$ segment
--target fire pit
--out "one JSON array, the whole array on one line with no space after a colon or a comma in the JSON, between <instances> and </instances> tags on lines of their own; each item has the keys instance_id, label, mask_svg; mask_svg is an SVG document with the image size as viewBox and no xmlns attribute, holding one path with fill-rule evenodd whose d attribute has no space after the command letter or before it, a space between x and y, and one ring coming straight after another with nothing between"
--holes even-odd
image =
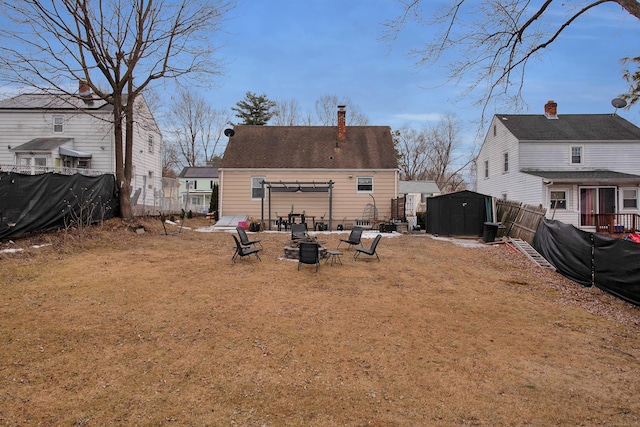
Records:
<instances>
[{"instance_id":1,"label":"fire pit","mask_svg":"<svg viewBox=\"0 0 640 427\"><path fill-rule=\"evenodd\" d=\"M309 237L309 238L302 239L295 241L293 241L284 247L284 257L287 259L293 259L297 260L299 257L299 248L298 244L301 242L307 242L314 243L319 245L319 252L320 258L325 258L327 255L327 248L322 245L322 242L317 241L317 239Z\"/></svg>"}]
</instances>

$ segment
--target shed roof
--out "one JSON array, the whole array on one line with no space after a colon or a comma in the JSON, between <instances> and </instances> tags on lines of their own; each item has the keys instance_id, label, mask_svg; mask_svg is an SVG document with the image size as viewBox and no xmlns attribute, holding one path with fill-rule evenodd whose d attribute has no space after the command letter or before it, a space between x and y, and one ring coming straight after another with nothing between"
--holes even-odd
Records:
<instances>
[{"instance_id":1,"label":"shed roof","mask_svg":"<svg viewBox=\"0 0 640 427\"><path fill-rule=\"evenodd\" d=\"M640 142L640 128L616 114L576 114L558 115L556 119L550 119L542 114L515 115L507 114L496 114L495 116L519 141L629 141Z\"/></svg>"},{"instance_id":2,"label":"shed roof","mask_svg":"<svg viewBox=\"0 0 640 427\"><path fill-rule=\"evenodd\" d=\"M330 169L398 169L397 159L390 128L386 126L346 126L346 141L338 141L338 126L261 126L239 125L234 127L234 135L230 137L221 164L221 168L249 168L253 169L274 168L294 168L307 169L311 168Z\"/></svg>"}]
</instances>

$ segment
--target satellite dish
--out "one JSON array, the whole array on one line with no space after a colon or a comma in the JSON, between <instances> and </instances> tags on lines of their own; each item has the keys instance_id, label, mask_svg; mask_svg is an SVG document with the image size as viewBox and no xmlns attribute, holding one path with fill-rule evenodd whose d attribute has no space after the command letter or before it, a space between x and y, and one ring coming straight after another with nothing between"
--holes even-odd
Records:
<instances>
[{"instance_id":1,"label":"satellite dish","mask_svg":"<svg viewBox=\"0 0 640 427\"><path fill-rule=\"evenodd\" d=\"M611 101L612 107L613 105L616 109L620 108L623 108L627 106L627 102L623 99L619 98L615 98Z\"/></svg>"},{"instance_id":2,"label":"satellite dish","mask_svg":"<svg viewBox=\"0 0 640 427\"><path fill-rule=\"evenodd\" d=\"M234 136L235 133L234 130L229 128L224 130L224 135L228 137L230 137Z\"/></svg>"}]
</instances>

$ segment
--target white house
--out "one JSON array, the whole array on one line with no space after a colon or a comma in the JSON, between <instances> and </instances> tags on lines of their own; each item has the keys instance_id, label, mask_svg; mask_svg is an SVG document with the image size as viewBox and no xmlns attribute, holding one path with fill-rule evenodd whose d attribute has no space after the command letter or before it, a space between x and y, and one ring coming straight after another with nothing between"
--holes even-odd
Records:
<instances>
[{"instance_id":1,"label":"white house","mask_svg":"<svg viewBox=\"0 0 640 427\"><path fill-rule=\"evenodd\" d=\"M92 174L115 173L115 148L111 106L92 96L87 86L80 83L79 96L41 94L24 94L0 101L0 170L31 174L51 172L68 174L73 173ZM135 128L133 139L132 199L136 213L146 209L153 211L162 203L162 135L143 97L137 97Z\"/></svg>"},{"instance_id":2,"label":"white house","mask_svg":"<svg viewBox=\"0 0 640 427\"><path fill-rule=\"evenodd\" d=\"M535 205L541 205L547 208L547 216L586 230L609 231L633 230L638 228L640 171L640 128L615 114L557 114L557 103L550 101L545 105L544 114L536 115L495 114L477 158L477 191L498 198L507 199Z\"/></svg>"},{"instance_id":3,"label":"white house","mask_svg":"<svg viewBox=\"0 0 640 427\"><path fill-rule=\"evenodd\" d=\"M185 167L178 176L179 188L179 199L186 211L190 210L194 212L203 213L207 213L209 210L212 192L214 185L218 183L218 167L206 166L200 167Z\"/></svg>"}]
</instances>

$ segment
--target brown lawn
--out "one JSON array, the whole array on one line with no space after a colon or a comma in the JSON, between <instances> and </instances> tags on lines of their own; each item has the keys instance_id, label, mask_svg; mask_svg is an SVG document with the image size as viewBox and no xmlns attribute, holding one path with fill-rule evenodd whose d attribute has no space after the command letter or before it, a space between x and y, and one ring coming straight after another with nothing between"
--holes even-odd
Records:
<instances>
[{"instance_id":1,"label":"brown lawn","mask_svg":"<svg viewBox=\"0 0 640 427\"><path fill-rule=\"evenodd\" d=\"M187 229L177 236L165 236L159 220L147 219L145 234L136 234L113 220L88 231L84 237L59 232L18 240L13 247L25 248L25 252L0 254L0 425L104 426L108 425L259 426L599 425L640 425L639 309L592 288L583 288L554 273L538 268L505 245L463 247L421 234L382 239L378 250L382 261L355 261L345 252L343 266L322 264L320 270L280 259L288 233L251 234L262 239L261 261L247 258L231 263L233 238L226 232L205 233ZM321 236L330 249L347 233ZM190 220L186 226L197 228L208 225L202 220ZM47 242L54 245L36 249L28 246Z\"/></svg>"}]
</instances>

